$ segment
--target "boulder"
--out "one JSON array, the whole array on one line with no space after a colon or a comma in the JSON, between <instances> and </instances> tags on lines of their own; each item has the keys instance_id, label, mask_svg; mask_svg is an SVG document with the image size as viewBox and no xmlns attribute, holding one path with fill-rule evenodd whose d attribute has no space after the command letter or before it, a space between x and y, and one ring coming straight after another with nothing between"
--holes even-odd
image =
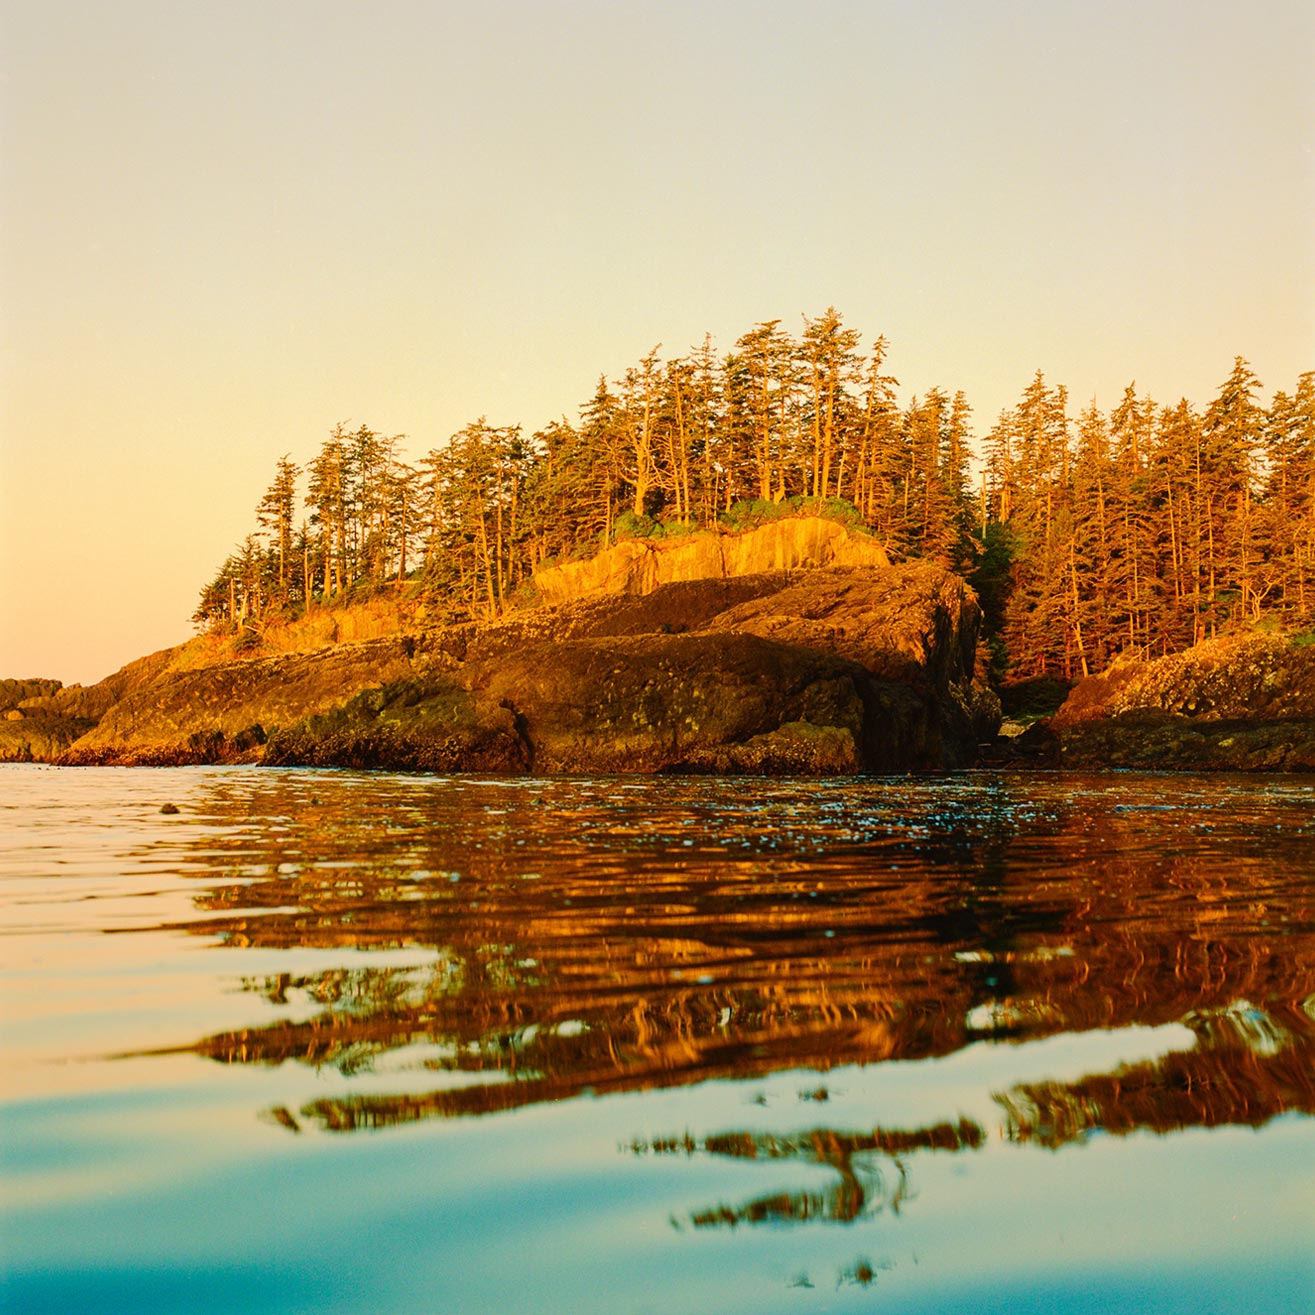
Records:
<instances>
[{"instance_id":1,"label":"boulder","mask_svg":"<svg viewBox=\"0 0 1315 1315\"><path fill-rule=\"evenodd\" d=\"M845 660L740 634L699 633L690 635L643 635L620 639L585 639L533 646L473 668L469 678L482 695L514 712L531 753L531 767L538 771L599 773L745 769L757 753L763 767L773 758L773 745L807 771L860 770L864 763L863 671ZM797 726L794 734L736 756L732 751L789 724ZM830 735L805 743L804 724Z\"/></svg>"},{"instance_id":2,"label":"boulder","mask_svg":"<svg viewBox=\"0 0 1315 1315\"><path fill-rule=\"evenodd\" d=\"M427 678L400 681L361 692L344 705L298 721L268 738L262 761L273 766L334 766L363 769L384 767L394 770L442 772L471 771L517 774L531 767L533 759L512 711L479 696L451 677L432 675Z\"/></svg>"},{"instance_id":3,"label":"boulder","mask_svg":"<svg viewBox=\"0 0 1315 1315\"><path fill-rule=\"evenodd\" d=\"M1105 673L1079 682L1052 721L1063 766L1190 770L1281 771L1315 771L1315 646L1297 644L1276 635L1224 637L1154 661L1120 660Z\"/></svg>"},{"instance_id":4,"label":"boulder","mask_svg":"<svg viewBox=\"0 0 1315 1315\"><path fill-rule=\"evenodd\" d=\"M710 621L710 628L747 633L849 658L880 682L908 687L922 698L929 715L920 732L917 759L947 767L970 764L978 741L993 737L999 724L998 703L974 678L976 642L982 616L975 595L960 578L930 563L913 562L883 570L811 572L800 574L775 593L740 604Z\"/></svg>"}]
</instances>

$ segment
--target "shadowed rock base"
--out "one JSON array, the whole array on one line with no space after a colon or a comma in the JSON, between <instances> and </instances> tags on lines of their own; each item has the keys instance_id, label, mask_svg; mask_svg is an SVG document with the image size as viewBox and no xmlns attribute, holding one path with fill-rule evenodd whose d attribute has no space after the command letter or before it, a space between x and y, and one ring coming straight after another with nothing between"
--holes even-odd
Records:
<instances>
[{"instance_id":1,"label":"shadowed rock base","mask_svg":"<svg viewBox=\"0 0 1315 1315\"><path fill-rule=\"evenodd\" d=\"M1065 767L1089 768L1110 767L1164 770L1223 771L1315 771L1315 720L1247 721L1201 721L1180 715L1152 712L1128 712L1109 719L1085 722L1067 729L1061 737L1059 761Z\"/></svg>"}]
</instances>

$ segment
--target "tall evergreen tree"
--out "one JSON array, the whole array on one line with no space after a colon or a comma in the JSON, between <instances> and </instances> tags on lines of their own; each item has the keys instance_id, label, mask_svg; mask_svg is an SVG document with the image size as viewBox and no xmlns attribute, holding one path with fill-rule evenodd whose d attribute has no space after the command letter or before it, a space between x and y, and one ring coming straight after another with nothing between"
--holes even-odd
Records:
<instances>
[{"instance_id":1,"label":"tall evergreen tree","mask_svg":"<svg viewBox=\"0 0 1315 1315\"><path fill-rule=\"evenodd\" d=\"M1267 556L1267 577L1282 615L1289 623L1305 627L1315 621L1315 371L1301 374L1295 394L1276 391L1264 423L1264 449L1267 467L1260 530Z\"/></svg>"},{"instance_id":2,"label":"tall evergreen tree","mask_svg":"<svg viewBox=\"0 0 1315 1315\"><path fill-rule=\"evenodd\" d=\"M257 508L258 523L270 537L277 560L277 589L285 601L289 591L294 519L296 510L298 467L286 453L277 463L275 477Z\"/></svg>"},{"instance_id":3,"label":"tall evergreen tree","mask_svg":"<svg viewBox=\"0 0 1315 1315\"><path fill-rule=\"evenodd\" d=\"M1258 615L1256 570L1260 556L1254 512L1254 497L1259 480L1258 460L1264 415L1255 397L1261 384L1248 364L1240 355L1204 416L1202 427L1203 461L1209 474L1208 505L1209 568L1217 621L1237 620Z\"/></svg>"},{"instance_id":4,"label":"tall evergreen tree","mask_svg":"<svg viewBox=\"0 0 1315 1315\"><path fill-rule=\"evenodd\" d=\"M844 328L841 315L830 306L820 317L806 320L799 354L808 386L809 429L811 438L811 465L808 491L811 496L825 498L831 496L833 484L839 488L839 474L844 458L844 441L850 389L858 362L857 352L860 336L857 331Z\"/></svg>"},{"instance_id":5,"label":"tall evergreen tree","mask_svg":"<svg viewBox=\"0 0 1315 1315\"><path fill-rule=\"evenodd\" d=\"M883 372L888 348L887 341L883 335L875 340L870 351L863 383L863 395L857 427L857 450L853 464L851 500L865 521L890 543L893 539L892 511L895 505L895 489L901 466L897 452L899 416L895 398L899 380Z\"/></svg>"},{"instance_id":6,"label":"tall evergreen tree","mask_svg":"<svg viewBox=\"0 0 1315 1315\"><path fill-rule=\"evenodd\" d=\"M308 487L305 504L311 513L310 524L316 529L317 539L315 553L321 596L326 600L344 590L347 580L347 436L339 424L330 434L308 467Z\"/></svg>"}]
</instances>

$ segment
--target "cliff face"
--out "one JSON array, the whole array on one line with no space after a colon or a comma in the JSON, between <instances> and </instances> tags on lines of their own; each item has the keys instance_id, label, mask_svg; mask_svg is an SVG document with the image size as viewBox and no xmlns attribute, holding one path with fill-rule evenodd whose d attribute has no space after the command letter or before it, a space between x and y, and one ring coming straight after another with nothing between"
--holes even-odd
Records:
<instances>
[{"instance_id":1,"label":"cliff face","mask_svg":"<svg viewBox=\"0 0 1315 1315\"><path fill-rule=\"evenodd\" d=\"M1315 646L1299 646L1275 636L1225 637L1152 662L1119 662L1107 672L1079 683L1051 722L1064 766L1087 767L1105 766L1213 770L1315 771Z\"/></svg>"},{"instance_id":2,"label":"cliff face","mask_svg":"<svg viewBox=\"0 0 1315 1315\"><path fill-rule=\"evenodd\" d=\"M814 772L898 771L959 766L972 760L977 739L968 684L979 614L975 598L962 582L935 568L919 565L872 571L830 570L672 584L645 595L600 595L471 632L454 666L363 695L337 711L288 727L270 740L265 761L281 763L412 766L560 772Z\"/></svg>"},{"instance_id":3,"label":"cliff face","mask_svg":"<svg viewBox=\"0 0 1315 1315\"><path fill-rule=\"evenodd\" d=\"M65 717L65 740L38 754L66 764L151 764L234 761L451 771L649 772L660 771L812 773L937 769L970 763L978 740L991 735L990 706L972 686L973 660L980 615L974 594L958 578L928 564L887 565L880 547L826 520L799 517L738 536L706 536L657 545L623 544L593 562L553 568L543 592L560 601L482 624L181 669L179 654L156 654L90 689L38 694L45 715ZM740 571L745 566L803 561L811 568Z\"/></svg>"},{"instance_id":4,"label":"cliff face","mask_svg":"<svg viewBox=\"0 0 1315 1315\"><path fill-rule=\"evenodd\" d=\"M536 573L533 585L548 604L559 604L598 594L648 594L663 585L700 580L733 578L772 572L832 567L880 569L891 565L885 550L875 540L850 533L842 524L819 517L789 517L740 534L700 534L673 540L626 540L586 561L564 563Z\"/></svg>"}]
</instances>

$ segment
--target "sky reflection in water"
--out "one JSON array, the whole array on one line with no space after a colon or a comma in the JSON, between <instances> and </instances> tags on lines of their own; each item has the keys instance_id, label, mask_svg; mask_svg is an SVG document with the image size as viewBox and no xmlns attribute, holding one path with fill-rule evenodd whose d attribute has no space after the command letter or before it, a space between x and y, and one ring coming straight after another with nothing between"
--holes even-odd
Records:
<instances>
[{"instance_id":1,"label":"sky reflection in water","mask_svg":"<svg viewBox=\"0 0 1315 1315\"><path fill-rule=\"evenodd\" d=\"M1302 1310L1315 1306L1315 788L1288 779L992 776L838 782L479 780L229 769L88 772L2 768L4 910L4 1299L9 1309L496 1310Z\"/></svg>"}]
</instances>

